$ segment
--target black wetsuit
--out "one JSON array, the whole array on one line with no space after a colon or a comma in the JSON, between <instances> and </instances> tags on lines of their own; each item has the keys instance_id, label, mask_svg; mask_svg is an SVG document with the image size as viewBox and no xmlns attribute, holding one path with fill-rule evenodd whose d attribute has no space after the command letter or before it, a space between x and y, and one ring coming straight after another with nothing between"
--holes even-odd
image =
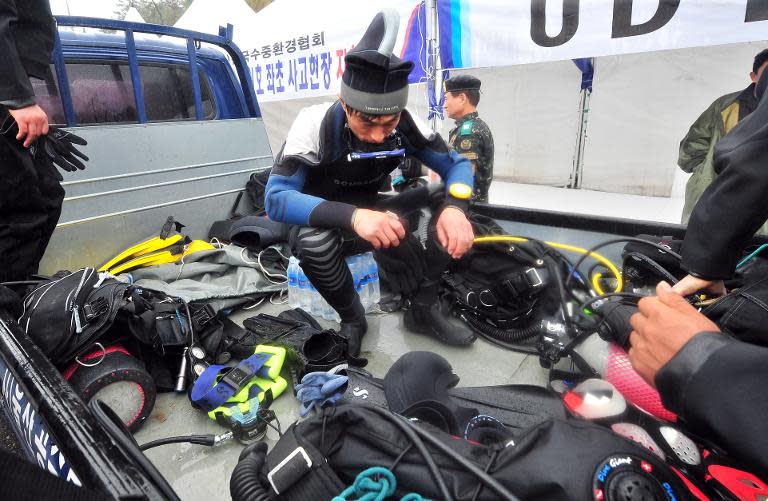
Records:
<instances>
[{"instance_id":1,"label":"black wetsuit","mask_svg":"<svg viewBox=\"0 0 768 501\"><path fill-rule=\"evenodd\" d=\"M697 433L711 438L759 476L768 480L768 427L765 422L768 411L768 349L730 339L720 334L703 333L692 338L683 348L655 377L665 406L674 411ZM692 214L682 249L684 267L693 275L712 280L730 278L744 248L755 232L768 218L768 98L764 95L768 82L768 74L764 74L757 87L761 100L756 110L741 122L715 148L715 166L718 176L701 197Z\"/></svg>"},{"instance_id":2,"label":"black wetsuit","mask_svg":"<svg viewBox=\"0 0 768 501\"><path fill-rule=\"evenodd\" d=\"M39 166L28 150L24 148L12 132L0 135L0 263L0 282L22 280L37 272L39 263L60 215L64 191L51 169ZM19 109L35 104L35 98L30 78L50 79L50 60L54 42L54 22L47 0L0 0L0 133L11 124L8 109Z\"/></svg>"},{"instance_id":3,"label":"black wetsuit","mask_svg":"<svg viewBox=\"0 0 768 501\"><path fill-rule=\"evenodd\" d=\"M356 140L347 126L345 111L338 102L303 109L292 126L285 143L274 164L266 187L265 206L270 219L291 224L290 241L293 253L298 257L303 270L316 289L339 314L344 323L362 317L362 307L353 286L351 274L342 257L371 247L352 230L352 218L356 207L373 208L382 182L400 163L403 157L368 158L350 161L349 153L367 149L378 151L403 149L402 154L415 157L438 173L445 181L446 189L455 183L472 186L472 173L469 161L450 150L444 140L415 119L405 109L393 134L385 145L367 145ZM466 201L454 199L448 194L449 204L466 207Z\"/></svg>"}]
</instances>

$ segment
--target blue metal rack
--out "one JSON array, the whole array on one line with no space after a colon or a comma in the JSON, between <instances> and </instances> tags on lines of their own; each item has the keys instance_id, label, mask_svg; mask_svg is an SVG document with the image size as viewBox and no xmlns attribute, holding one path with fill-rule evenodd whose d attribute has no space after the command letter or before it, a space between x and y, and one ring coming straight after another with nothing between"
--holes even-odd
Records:
<instances>
[{"instance_id":1,"label":"blue metal rack","mask_svg":"<svg viewBox=\"0 0 768 501\"><path fill-rule=\"evenodd\" d=\"M125 36L125 44L134 92L134 96L139 123L147 123L147 118L140 76L134 33L142 33L174 37L186 40L189 70L191 76L196 120L203 120L203 113L199 75L197 69L197 52L199 43L210 43L223 49L232 59L242 87L246 107L250 116L255 117L261 116L250 73L240 49L232 42L232 25L220 27L218 36L165 26L105 19L76 16L56 16L58 26L80 27L122 31ZM61 39L57 30L53 55L63 109L67 127L77 126L67 73Z\"/></svg>"}]
</instances>

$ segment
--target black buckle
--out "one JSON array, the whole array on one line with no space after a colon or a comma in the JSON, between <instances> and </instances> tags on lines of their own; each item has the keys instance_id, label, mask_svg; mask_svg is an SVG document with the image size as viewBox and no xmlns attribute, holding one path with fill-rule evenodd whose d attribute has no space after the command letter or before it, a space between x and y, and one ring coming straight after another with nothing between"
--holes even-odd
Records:
<instances>
[{"instance_id":1,"label":"black buckle","mask_svg":"<svg viewBox=\"0 0 768 501\"><path fill-rule=\"evenodd\" d=\"M210 304L205 304L200 308L195 311L192 315L192 321L195 331L199 333L203 330L203 327L215 318L216 314L213 308Z\"/></svg>"},{"instance_id":2,"label":"black buckle","mask_svg":"<svg viewBox=\"0 0 768 501\"><path fill-rule=\"evenodd\" d=\"M253 374L243 370L238 367L234 367L223 376L218 384L225 383L236 390L235 393L238 391L252 378Z\"/></svg>"},{"instance_id":3,"label":"black buckle","mask_svg":"<svg viewBox=\"0 0 768 501\"><path fill-rule=\"evenodd\" d=\"M109 307L109 303L105 297L98 297L91 302L83 306L83 314L87 323L94 319L108 312Z\"/></svg>"},{"instance_id":4,"label":"black buckle","mask_svg":"<svg viewBox=\"0 0 768 501\"><path fill-rule=\"evenodd\" d=\"M543 285L544 281L542 277L537 268L531 268L525 269L524 273L530 287L535 289Z\"/></svg>"},{"instance_id":5,"label":"black buckle","mask_svg":"<svg viewBox=\"0 0 768 501\"><path fill-rule=\"evenodd\" d=\"M287 490L305 475L310 472L313 462L304 448L300 446L295 449L271 470L268 472L267 477L270 484L275 493L279 495Z\"/></svg>"}]
</instances>

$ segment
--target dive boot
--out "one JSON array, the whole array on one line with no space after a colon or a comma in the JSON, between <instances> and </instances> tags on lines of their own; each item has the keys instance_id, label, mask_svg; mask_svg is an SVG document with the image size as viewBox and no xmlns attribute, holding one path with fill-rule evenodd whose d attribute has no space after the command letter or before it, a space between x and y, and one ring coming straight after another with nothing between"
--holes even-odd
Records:
<instances>
[{"instance_id":1,"label":"dive boot","mask_svg":"<svg viewBox=\"0 0 768 501\"><path fill-rule=\"evenodd\" d=\"M362 339L367 331L367 322L365 317L352 321L341 321L339 333L347 340L347 353L348 357L355 366L354 361L360 359L360 355Z\"/></svg>"},{"instance_id":2,"label":"dive boot","mask_svg":"<svg viewBox=\"0 0 768 501\"><path fill-rule=\"evenodd\" d=\"M354 366L359 364L356 362L368 361L360 358L361 345L363 337L367 331L368 326L365 316L365 310L356 294L353 300L349 306L342 308L338 308L337 312L341 318L339 334L347 340L347 357Z\"/></svg>"},{"instance_id":3,"label":"dive boot","mask_svg":"<svg viewBox=\"0 0 768 501\"><path fill-rule=\"evenodd\" d=\"M410 309L405 311L404 320L405 327L412 332L429 335L445 343L453 345L468 345L475 341L476 336L465 323L452 315L450 304L444 299L440 298L439 293L443 274L452 258L442 245L438 242L433 234L426 241L426 258L427 268L425 272L425 279L412 299Z\"/></svg>"},{"instance_id":4,"label":"dive boot","mask_svg":"<svg viewBox=\"0 0 768 501\"><path fill-rule=\"evenodd\" d=\"M405 311L404 318L404 324L407 329L413 332L431 336L447 344L460 346L469 345L475 341L476 335L467 325L451 313L450 304L444 299L435 298L433 302L426 304L414 301L411 305L410 309Z\"/></svg>"}]
</instances>

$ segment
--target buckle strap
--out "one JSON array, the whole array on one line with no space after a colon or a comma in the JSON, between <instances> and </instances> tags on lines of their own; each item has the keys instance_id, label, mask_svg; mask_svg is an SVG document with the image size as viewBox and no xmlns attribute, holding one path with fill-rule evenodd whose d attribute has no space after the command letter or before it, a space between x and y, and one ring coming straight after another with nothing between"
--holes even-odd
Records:
<instances>
[{"instance_id":1,"label":"buckle strap","mask_svg":"<svg viewBox=\"0 0 768 501\"><path fill-rule=\"evenodd\" d=\"M454 278L445 278L449 285L456 291L458 300L472 309L494 309L501 303L515 299L521 296L531 296L536 294L550 283L549 271L543 268L530 267L521 271L514 272L504 276L496 285L485 288L469 288L465 281Z\"/></svg>"},{"instance_id":2,"label":"buckle strap","mask_svg":"<svg viewBox=\"0 0 768 501\"><path fill-rule=\"evenodd\" d=\"M514 298L523 295L528 295L535 294L546 286L549 282L549 273L547 269L530 267L520 272L514 273L506 277L502 282L500 288L500 292L505 293Z\"/></svg>"},{"instance_id":3,"label":"buckle strap","mask_svg":"<svg viewBox=\"0 0 768 501\"><path fill-rule=\"evenodd\" d=\"M344 483L338 477L319 450L309 443L300 444L297 440L295 423L275 445L267 458L267 464L271 467L267 474L267 479L273 491L283 499L290 501L313 501L319 499L331 499L338 495L345 487Z\"/></svg>"},{"instance_id":4,"label":"buckle strap","mask_svg":"<svg viewBox=\"0 0 768 501\"><path fill-rule=\"evenodd\" d=\"M265 364L272 357L272 353L256 353L241 361L234 369L223 365L214 365L207 368L198 378L193 385L190 397L192 404L206 411L210 411L220 406L243 388L256 376L264 372L266 375ZM220 380L216 381L220 373L231 368Z\"/></svg>"}]
</instances>

